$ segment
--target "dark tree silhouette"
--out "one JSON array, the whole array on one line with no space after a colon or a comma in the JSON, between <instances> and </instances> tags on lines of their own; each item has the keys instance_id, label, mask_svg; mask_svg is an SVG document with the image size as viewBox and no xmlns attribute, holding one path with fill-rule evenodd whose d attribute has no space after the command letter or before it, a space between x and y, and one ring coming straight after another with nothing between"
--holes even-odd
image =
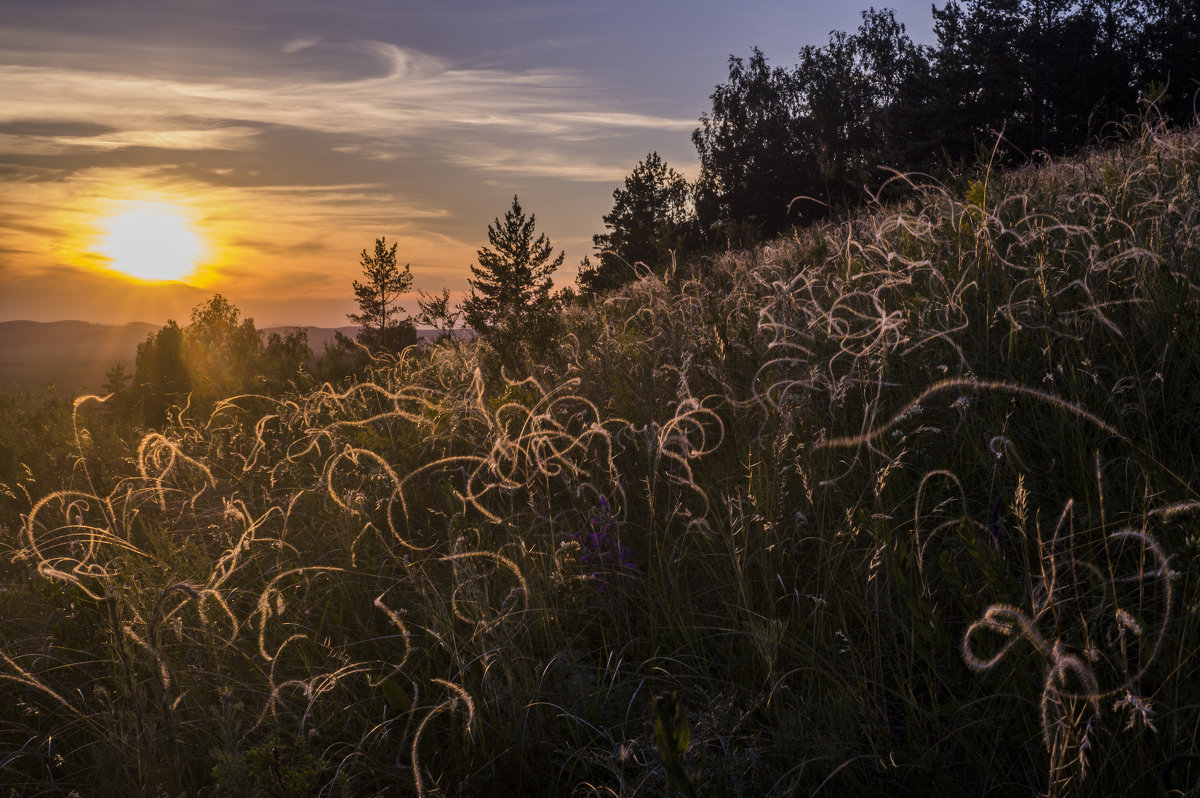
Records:
<instances>
[{"instance_id":1,"label":"dark tree silhouette","mask_svg":"<svg viewBox=\"0 0 1200 798\"><path fill-rule=\"evenodd\" d=\"M437 332L436 341L441 342L452 339L458 321L462 314L461 309L457 310L452 309L449 289L443 289L441 294L428 294L423 291L419 291L420 297L418 304L419 312L417 318L418 322Z\"/></svg>"},{"instance_id":2,"label":"dark tree silhouette","mask_svg":"<svg viewBox=\"0 0 1200 798\"><path fill-rule=\"evenodd\" d=\"M544 339L547 324L552 314L554 303L550 295L551 275L564 261L565 252L554 257L551 243L544 233L535 236L535 216L530 214L527 218L516 195L502 222L498 217L488 228L489 245L477 251L478 265L471 265L470 294L463 302L462 309L467 325L484 337L497 335L509 339Z\"/></svg>"},{"instance_id":3,"label":"dark tree silhouette","mask_svg":"<svg viewBox=\"0 0 1200 798\"><path fill-rule=\"evenodd\" d=\"M746 245L823 214L823 209L859 205L886 183L891 171L929 173L944 179L989 159L1001 133L1000 163L1017 163L1046 154L1059 155L1092 141L1109 126L1145 109L1138 96L1154 101L1168 121L1189 123L1194 117L1200 85L1200 0L953 0L932 8L936 45L915 46L890 10L867 10L855 34L832 32L827 45L803 47L795 68L773 67L756 47L748 60L730 56L728 81L714 88L711 107L692 136L701 161L695 201L699 225L711 245ZM581 280L603 281L610 267L603 262L582 271Z\"/></svg>"},{"instance_id":4,"label":"dark tree silhouette","mask_svg":"<svg viewBox=\"0 0 1200 798\"><path fill-rule=\"evenodd\" d=\"M903 168L905 151L914 122L902 112L928 78L928 50L913 44L891 10L877 11L873 9L862 13L863 22L855 34L831 33L827 46L806 46L800 53L793 84L799 98L799 118L794 122L802 154L815 165L818 181L812 186L796 185L796 191L837 207L858 204L865 199L864 188L873 189L888 177L879 167Z\"/></svg>"},{"instance_id":5,"label":"dark tree silhouette","mask_svg":"<svg viewBox=\"0 0 1200 798\"><path fill-rule=\"evenodd\" d=\"M590 260L581 267L577 281L582 293L592 295L615 288L636 278L638 263L651 270L659 270L669 262L672 251L686 245L692 223L690 206L691 188L685 178L666 164L656 152L652 152L625 178L624 187L613 191L613 210L601 218L609 232L592 237L597 252L597 264L592 266Z\"/></svg>"},{"instance_id":6,"label":"dark tree silhouette","mask_svg":"<svg viewBox=\"0 0 1200 798\"><path fill-rule=\"evenodd\" d=\"M703 115L692 137L700 158L700 175L696 189L696 213L703 232L715 240L733 244L752 243L763 235L779 232L798 217L789 214L790 200L814 184L813 164L800 145L796 123L800 110L793 73L780 67L770 67L763 53L756 47L748 62L731 55L728 67L729 81L714 88L711 114Z\"/></svg>"},{"instance_id":7,"label":"dark tree silhouette","mask_svg":"<svg viewBox=\"0 0 1200 798\"><path fill-rule=\"evenodd\" d=\"M357 340L371 350L397 352L416 342L415 327L410 319L400 317L405 310L396 303L399 296L411 288L413 278L408 263L401 270L396 261L397 244L393 243L390 248L386 244L386 239L382 237L376 240L373 255L364 249L361 254L361 264L365 278L364 282L354 281L355 299L362 313L348 315L349 320L362 328Z\"/></svg>"},{"instance_id":8,"label":"dark tree silhouette","mask_svg":"<svg viewBox=\"0 0 1200 798\"><path fill-rule=\"evenodd\" d=\"M1144 0L1141 4L1145 9L1144 26L1138 44L1142 59L1143 87L1152 82L1164 86L1165 92L1159 99L1159 107L1167 117L1178 123L1186 123L1194 119L1200 104L1200 0Z\"/></svg>"},{"instance_id":9,"label":"dark tree silhouette","mask_svg":"<svg viewBox=\"0 0 1200 798\"><path fill-rule=\"evenodd\" d=\"M132 378L126 371L124 363L118 362L106 371L106 380L100 390L105 394L119 394L123 392L127 389Z\"/></svg>"},{"instance_id":10,"label":"dark tree silhouette","mask_svg":"<svg viewBox=\"0 0 1200 798\"><path fill-rule=\"evenodd\" d=\"M695 209L702 228L724 234L711 237L715 242L741 246L824 214L826 207L858 204L867 197L863 189L878 186L887 176L878 166L904 166L909 136L921 123L908 108L919 103L928 83L930 51L912 43L891 10L863 12L863 23L855 34L832 32L827 46L807 46L799 53L799 64L791 70L771 66L757 47L748 62L732 56L729 62L729 81L713 90L711 114L703 116L692 138L701 159Z\"/></svg>"}]
</instances>

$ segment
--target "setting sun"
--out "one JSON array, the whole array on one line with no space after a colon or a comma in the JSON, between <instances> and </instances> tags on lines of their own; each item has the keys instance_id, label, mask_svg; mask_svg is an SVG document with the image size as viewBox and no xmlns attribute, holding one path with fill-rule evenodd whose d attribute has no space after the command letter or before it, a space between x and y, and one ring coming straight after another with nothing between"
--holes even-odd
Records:
<instances>
[{"instance_id":1,"label":"setting sun","mask_svg":"<svg viewBox=\"0 0 1200 798\"><path fill-rule=\"evenodd\" d=\"M112 260L110 268L137 279L152 281L171 281L183 279L194 271L203 248L201 239L192 229L187 219L179 210L167 205L142 205L109 218L103 223L106 233L100 245L100 252Z\"/></svg>"}]
</instances>

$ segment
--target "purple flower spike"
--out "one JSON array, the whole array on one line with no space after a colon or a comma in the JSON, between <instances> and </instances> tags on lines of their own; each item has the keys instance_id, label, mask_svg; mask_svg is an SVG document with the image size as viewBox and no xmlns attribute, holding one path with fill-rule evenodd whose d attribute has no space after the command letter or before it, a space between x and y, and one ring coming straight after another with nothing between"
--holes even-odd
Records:
<instances>
[{"instance_id":1,"label":"purple flower spike","mask_svg":"<svg viewBox=\"0 0 1200 798\"><path fill-rule=\"evenodd\" d=\"M591 567L590 579L600 581L606 566L610 568L615 567L629 569L636 567L628 547L621 546L616 522L613 517L611 507L607 499L602 496L597 499L588 521L588 528L574 532L573 537L580 545L579 564ZM601 580L597 588L599 592L605 592L605 586Z\"/></svg>"}]
</instances>

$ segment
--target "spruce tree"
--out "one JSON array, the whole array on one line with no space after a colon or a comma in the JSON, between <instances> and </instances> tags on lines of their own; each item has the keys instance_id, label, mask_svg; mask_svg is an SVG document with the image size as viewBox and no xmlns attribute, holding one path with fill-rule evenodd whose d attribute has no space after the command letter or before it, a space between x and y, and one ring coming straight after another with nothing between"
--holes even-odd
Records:
<instances>
[{"instance_id":1,"label":"spruce tree","mask_svg":"<svg viewBox=\"0 0 1200 798\"><path fill-rule=\"evenodd\" d=\"M469 279L470 294L463 302L462 309L467 325L481 335L531 339L537 336L553 313L553 301L550 296L551 275L563 262L566 253L560 252L555 258L550 240L543 234L535 235L535 216L530 214L527 218L516 195L502 222L498 217L488 228L489 246L481 247L477 253L478 264L470 267L473 277Z\"/></svg>"}]
</instances>

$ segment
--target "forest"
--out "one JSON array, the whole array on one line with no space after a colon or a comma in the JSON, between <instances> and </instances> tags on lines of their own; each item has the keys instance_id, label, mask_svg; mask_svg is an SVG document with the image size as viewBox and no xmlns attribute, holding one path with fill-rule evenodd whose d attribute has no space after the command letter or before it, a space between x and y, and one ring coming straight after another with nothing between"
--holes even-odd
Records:
<instances>
[{"instance_id":1,"label":"forest","mask_svg":"<svg viewBox=\"0 0 1200 798\"><path fill-rule=\"evenodd\" d=\"M550 277L564 260L518 199L488 226L462 305L422 293L413 317L397 304L413 277L383 236L361 252L356 341L345 337L314 354L302 334L264 336L221 294L147 337L130 372L114 365L103 396L0 396L0 675L10 700L0 712L0 784L14 794L397 795L1190 795L1200 788L1200 457L1200 130L1195 122L1197 3L982 1L935 7L937 44L913 46L888 11L866 11L861 29L802 52L794 69L734 57L695 133L701 176L691 184L651 152L624 182L575 286L555 288ZM416 325L443 333L418 345Z\"/></svg>"}]
</instances>

